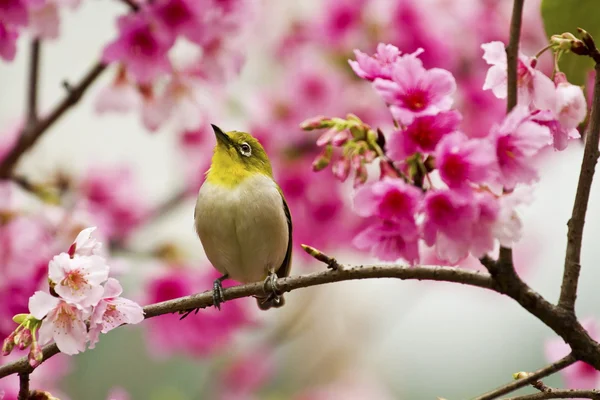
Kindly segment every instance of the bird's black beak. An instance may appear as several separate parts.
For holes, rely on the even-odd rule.
[[[212,127],[214,131],[216,137],[218,141],[226,145],[231,145],[231,140],[227,135],[227,134],[223,132],[220,128],[213,124],[211,124]]]

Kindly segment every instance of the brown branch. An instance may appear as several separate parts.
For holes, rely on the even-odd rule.
[[[474,400],[490,400],[498,398],[501,396],[522,388],[531,384],[538,380],[553,374],[571,365],[576,362],[576,358],[572,355],[568,355],[554,363],[547,366],[535,372],[524,378],[513,381],[507,384],[473,399]]]
[[[578,282],[581,267],[580,258],[585,220],[595,168],[599,155],[598,144],[600,136],[600,62],[595,65],[596,72],[590,128],[585,140],[585,146],[572,214],[568,223],[567,246],[565,258],[563,277],[558,306],[574,314],[577,294]],[[596,53],[599,51],[594,48]]]
[[[131,10],[135,12],[139,11],[140,7],[134,0],[121,0],[122,2],[128,6]]]
[[[552,391],[514,397],[504,399],[507,400],[534,400],[557,399],[581,398],[594,399],[600,399],[600,391],[596,390],[565,390],[553,389]]]
[[[84,93],[89,87],[99,76],[106,69],[107,65],[99,62],[93,66],[87,74],[82,78],[80,82],[73,86],[64,99],[44,118],[40,120],[32,127],[25,127],[21,134],[20,139],[4,159],[0,165],[0,179],[7,179],[11,176],[12,171],[22,155],[33,146],[46,130],[54,124],[62,115],[79,101]]]
[[[38,103],[39,81],[40,54],[41,50],[41,44],[40,39],[34,39],[31,45],[31,52],[29,70],[29,75],[27,85],[27,118],[26,127],[29,129],[25,129],[22,133],[28,133],[31,128],[37,123],[38,117]]]
[[[29,398],[30,391],[29,390],[29,373],[20,373],[19,376],[19,387],[18,400],[28,400]]]
[[[424,280],[454,282],[487,289],[494,290],[492,279],[486,274],[450,267],[417,266],[413,267],[394,265],[366,265],[354,267],[349,266],[335,270],[328,270],[300,276],[281,278],[276,281],[277,290],[283,293],[302,288],[342,281],[378,278],[395,278],[403,280]],[[149,305],[144,307],[145,318],[150,318],[166,314],[186,311],[198,308],[205,308],[214,304],[212,290],[193,295]],[[265,285],[262,281],[223,289],[223,296],[226,301],[251,296],[264,295]],[[33,370],[28,363],[27,358],[24,357],[11,363],[0,366],[0,378],[17,373],[29,373]],[[60,352],[54,343],[43,347],[43,357],[44,361]]]
[[[509,33],[509,43],[506,49],[507,61],[507,114],[516,106],[518,100],[517,81],[518,57],[524,0],[514,0]],[[512,249],[501,246],[499,253],[499,267],[514,269],[512,253]]]

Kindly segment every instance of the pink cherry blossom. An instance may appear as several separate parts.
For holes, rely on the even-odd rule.
[[[362,14],[367,0],[329,0],[325,2],[325,9],[322,15],[321,27],[320,32],[321,39],[333,45],[340,45],[350,40],[349,38],[357,35],[357,29],[360,25],[362,21]]]
[[[439,258],[454,263],[467,256],[469,251],[472,234],[472,228],[478,217],[478,209],[470,196],[453,190],[431,190],[425,196],[423,207],[425,216],[423,227],[423,236],[427,245],[436,247],[436,253]]]
[[[24,26],[28,24],[28,19],[27,0],[4,0],[0,2],[0,23],[3,23],[7,25],[20,26]]]
[[[131,398],[128,392],[124,389],[120,387],[113,387],[110,391],[107,397],[107,400],[130,400]]]
[[[548,127],[542,126],[533,121],[527,107],[520,105],[512,110],[503,121],[501,125],[493,127],[489,137],[496,149],[497,160],[500,172],[500,183],[508,189],[514,188],[517,183],[532,183],[538,179],[538,173],[531,164],[531,158],[552,141],[552,137]]]
[[[519,211],[523,206],[531,204],[533,200],[533,188],[530,186],[520,186],[511,192],[502,195],[499,199],[499,214],[494,229],[494,235],[499,241],[502,246],[511,247],[515,243],[521,239],[523,223],[521,219]]]
[[[68,302],[79,304],[84,307],[91,306],[95,306],[101,298],[103,291],[101,284],[107,280],[109,272],[109,268],[104,258],[95,255],[89,256],[82,256],[76,255],[72,258],[66,253],[61,253],[53,258],[48,265],[50,281],[55,285],[54,289],[56,293]]]
[[[74,255],[85,256],[100,255],[100,251],[103,245],[90,235],[96,230],[96,227],[91,227],[83,230],[79,233],[74,242],[69,250],[69,256],[73,257]]]
[[[540,106],[541,110],[532,112],[532,120],[541,125],[548,127],[552,135],[552,141],[553,145],[556,150],[563,150],[567,147],[569,139],[579,138],[580,134],[577,128],[587,115],[587,104],[581,87],[564,82],[558,84],[554,96],[545,99],[546,101]]]
[[[152,354],[162,358],[177,353],[199,356],[206,356],[222,349],[229,345],[234,335],[251,322],[248,315],[243,302],[232,301],[223,303],[220,311],[213,307],[208,308],[197,314],[192,313],[184,319],[180,320],[181,315],[171,314],[148,320],[146,324],[149,344],[152,349]],[[211,268],[208,272],[201,272],[181,266],[172,266],[169,270],[151,279],[146,286],[147,302],[152,303],[171,299],[195,293],[201,288],[212,288],[212,282],[218,277],[218,273]]]
[[[147,13],[142,12],[119,17],[117,23],[120,36],[105,48],[101,59],[106,63],[119,61],[123,63],[138,82],[145,83],[152,80],[162,73],[170,72],[171,66],[167,54],[174,42],[174,38],[150,18]]]
[[[532,102],[538,107],[545,102],[547,98],[554,96],[554,84],[548,77],[534,67],[537,60],[520,54],[518,61],[517,73],[518,99],[519,103],[528,105]],[[483,59],[491,66],[487,73],[484,85],[483,90],[491,89],[496,97],[503,99],[507,94],[507,65],[505,49],[502,42],[496,41],[480,45],[484,51]]]
[[[0,57],[6,61],[13,61],[16,54],[16,42],[19,35],[17,31],[11,26],[4,23],[0,21]]]
[[[399,130],[391,134],[388,139],[387,147],[390,158],[397,161],[401,161],[416,152],[432,153],[443,136],[456,131],[461,120],[461,116],[456,110],[451,110],[432,115],[426,115],[417,117],[403,130]]]
[[[90,319],[90,329],[89,331],[90,349],[93,349],[99,338],[100,332],[106,333],[122,324],[136,324],[144,320],[144,310],[136,303],[131,300],[120,297],[122,290],[120,283],[115,278],[109,278],[104,286],[104,292],[101,299],[95,307]]]
[[[33,36],[45,39],[55,39],[59,37],[59,30],[60,24],[58,4],[54,1],[49,0],[38,5],[30,7],[30,25],[29,27]]]
[[[63,300],[52,296],[46,292],[38,291],[29,299],[29,309],[31,313],[35,318],[40,319],[44,318],[41,328],[39,330],[39,341],[42,345],[54,340],[61,352],[70,355],[85,351],[87,339],[87,328],[84,320],[89,316],[89,309],[81,309],[76,305],[70,304]]]
[[[222,400],[244,400],[253,398],[252,396],[264,385],[265,385],[275,372],[276,365],[272,350],[264,346],[258,346],[250,351],[242,353],[233,360],[232,364],[227,367],[220,377],[218,398]]]
[[[422,62],[417,56],[422,52],[418,50],[414,53],[404,55],[398,58],[393,65],[392,74],[392,80],[376,78],[373,83],[375,88],[388,104],[393,115],[403,124],[409,124],[417,117],[423,115],[431,115],[451,108],[453,101],[452,96],[456,89],[456,81],[450,72],[439,68],[433,68],[428,70],[423,67]]]
[[[197,0],[161,0],[151,3],[151,13],[162,26],[162,29],[171,34],[174,39],[177,35],[182,35],[193,42],[202,45],[206,39],[206,28],[203,24],[207,10],[204,2]]]
[[[401,55],[401,51],[393,45],[389,44],[379,43],[376,52],[372,57],[358,50],[353,50],[357,61],[351,60],[348,61],[354,72],[360,77],[366,80],[371,81],[380,78],[387,80],[392,80],[392,70],[394,63]]]
[[[112,84],[101,89],[96,99],[95,108],[96,112],[100,113],[109,112],[126,112],[141,106],[141,95],[130,80],[126,69],[123,65],[119,65],[117,73]]]
[[[419,259],[419,255],[418,242],[419,238],[417,229],[393,220],[385,220],[375,222],[370,225],[353,238],[352,243],[357,249],[369,251],[375,257],[383,261],[396,261],[401,258],[412,264],[417,263]]]
[[[162,95],[158,100],[160,106],[164,111],[168,117],[175,121],[178,130],[194,130],[199,128],[204,121],[200,99],[200,89],[198,85],[198,80],[178,73],[167,85]]]
[[[494,148],[489,141],[481,139],[470,139],[460,131],[446,136],[439,142],[435,154],[436,166],[443,181],[451,188],[461,188],[469,182],[476,183],[483,183],[491,175],[496,164],[496,159],[494,155]]]
[[[80,184],[80,190],[82,207],[95,217],[95,225],[110,238],[122,238],[127,236],[142,220],[149,206],[144,202],[144,198],[131,170],[124,166],[105,166],[103,167],[95,167],[87,171]]]
[[[572,365],[560,371],[565,381],[565,386],[570,389],[594,389],[600,387],[600,372],[590,365],[582,361],[578,361]],[[546,344],[545,349],[546,358],[551,362],[555,362],[571,353],[570,347],[561,337],[549,340]],[[598,341],[600,338],[600,332],[598,322],[593,318],[587,318],[581,322],[592,339]]]
[[[406,183],[399,179],[385,178],[384,179],[364,186],[357,191],[354,197],[354,206],[358,215],[365,217],[369,217],[374,216],[383,219],[396,220],[411,226],[415,224],[414,214],[422,194],[419,189]]]

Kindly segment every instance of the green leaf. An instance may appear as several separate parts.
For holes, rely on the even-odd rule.
[[[570,32],[577,36],[577,28],[580,27],[586,30],[593,36],[597,43],[600,43],[600,9],[598,0],[542,0],[541,7],[542,16],[546,33],[548,37],[555,34],[561,34],[565,32]],[[584,85],[587,80],[587,75],[589,71],[593,69],[594,64],[592,58],[576,55],[571,53],[567,53],[562,56],[559,62],[559,68],[567,75],[569,82],[579,85]]]

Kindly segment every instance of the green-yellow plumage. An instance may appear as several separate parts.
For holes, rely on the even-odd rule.
[[[282,277],[289,275],[291,262],[292,238],[292,225],[290,213],[280,188],[274,181],[270,161],[259,141],[247,133],[233,131],[225,133],[213,125],[217,139],[211,165],[204,183],[199,192],[194,216],[196,229],[208,258],[216,269],[220,271],[223,275],[243,283],[254,282],[277,276]],[[283,297],[272,292],[257,298],[260,309],[283,306]],[[215,304],[219,303],[220,283],[222,279],[215,281]]]

